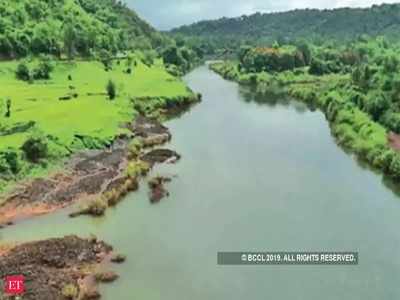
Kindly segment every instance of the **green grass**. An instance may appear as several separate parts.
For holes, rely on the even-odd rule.
[[[192,99],[193,94],[180,79],[173,76],[166,72],[164,65],[158,60],[151,68],[137,60],[137,66],[132,66],[132,74],[125,73],[126,65],[122,58],[119,65],[115,60],[112,70],[107,72],[102,63],[95,61],[56,62],[50,80],[41,80],[30,83],[15,79],[15,71],[19,61],[0,62],[0,169],[5,171],[0,171],[0,191],[6,191],[12,187],[16,181],[29,177],[44,176],[59,166],[62,161],[71,153],[82,149],[103,147],[111,142],[116,136],[127,131],[122,125],[133,120],[138,113],[134,108],[135,104],[132,99],[141,97],[141,106],[150,107],[145,111],[151,113],[155,109],[163,107],[167,100],[174,101],[181,101],[188,98]],[[34,164],[27,161],[22,152],[21,147],[29,137],[38,133],[47,137],[48,147],[48,158],[39,164]],[[17,153],[19,169],[18,174],[10,174],[9,163],[4,161],[4,153]],[[111,101],[106,94],[106,85],[110,78],[117,86],[117,97]],[[11,115],[9,119],[5,117],[7,99],[11,99]],[[16,127],[34,121],[34,127],[24,128],[15,133]],[[73,94],[78,94],[70,100],[62,101],[58,98]]]
[[[44,134],[54,136],[62,145],[71,145],[75,134],[85,135],[101,139],[110,139],[120,132],[122,123],[132,120],[134,113],[130,98],[148,96],[153,97],[168,97],[185,96],[189,93],[182,81],[173,77],[166,72],[162,64],[158,62],[150,68],[140,63],[134,68],[132,74],[124,74],[125,63],[122,59],[120,66],[115,63],[112,71],[106,72],[101,62],[58,62],[49,81],[36,81],[32,84],[15,79],[16,61],[0,63],[0,103],[2,111],[0,121],[1,126],[11,127],[20,122],[35,121],[35,128],[41,130]],[[25,132],[6,136],[0,136],[0,150],[10,147],[19,149],[29,133]],[[117,98],[111,102],[106,95],[102,95],[109,79],[113,80],[117,87]],[[11,117],[4,119],[5,101],[8,97],[12,100]],[[65,96],[71,93],[77,93],[79,97],[66,101],[60,101],[59,97]],[[68,81],[68,75],[72,76],[72,80]],[[89,97],[88,93],[97,94]]]

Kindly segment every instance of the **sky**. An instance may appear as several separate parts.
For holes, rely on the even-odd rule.
[[[206,19],[215,19],[223,17],[233,17],[240,16],[244,14],[252,14],[258,12],[268,12],[285,11],[300,8],[321,8],[356,7],[364,7],[376,4],[400,2],[400,0],[388,0],[384,1],[370,0],[125,0],[129,7],[133,8],[138,14],[152,25],[158,29],[164,30]]]

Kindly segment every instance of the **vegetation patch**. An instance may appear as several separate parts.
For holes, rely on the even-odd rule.
[[[314,107],[318,107],[324,112],[339,143],[375,167],[396,179],[400,178],[400,154],[390,138],[399,133],[400,109],[398,105],[400,90],[398,74],[400,66],[399,56],[400,50],[396,45],[389,46],[384,38],[368,39],[361,38],[357,41],[338,48],[309,44],[301,49],[308,49],[310,57],[307,65],[287,69],[286,62],[277,60],[271,65],[271,57],[277,57],[287,49],[293,49],[294,45],[269,49],[251,48],[239,53],[237,61],[223,62],[211,64],[210,68],[224,77],[241,83],[254,85],[258,93],[266,95],[272,91],[281,91]],[[249,55],[253,57],[249,66],[247,59]]]

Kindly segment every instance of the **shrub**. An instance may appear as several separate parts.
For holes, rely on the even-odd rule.
[[[107,93],[109,97],[110,101],[111,100],[115,99],[116,95],[116,87],[115,83],[111,80],[109,80],[106,86]]]
[[[24,61],[23,61],[19,63],[16,70],[16,75],[17,79],[25,81],[29,81],[30,79],[30,71],[28,66],[26,62]]]
[[[392,160],[389,167],[389,171],[392,176],[397,179],[400,179],[400,159],[399,155],[396,155],[392,157]]]
[[[375,157],[374,162],[373,160],[373,165],[377,167],[382,169],[383,171],[388,172],[392,162],[396,154],[393,150],[389,149],[380,154],[379,156]]]
[[[50,79],[50,73],[52,72],[53,68],[53,66],[50,60],[46,57],[45,57],[41,59],[39,63],[33,70],[33,78],[38,80],[41,79]]]
[[[0,152],[0,173],[9,173],[16,174],[19,172],[20,168],[20,164],[18,155],[14,150],[10,149],[9,149],[8,150]]]
[[[150,169],[150,165],[143,161],[140,160],[136,161],[130,162],[127,168],[126,172],[127,176],[131,178],[135,178],[138,176],[147,174],[147,173]]]
[[[11,99],[7,99],[6,102],[6,111],[5,116],[6,118],[10,118],[11,114],[11,103],[12,105]]]
[[[27,159],[32,162],[35,163],[39,162],[42,159],[47,157],[48,155],[48,143],[46,137],[39,135],[35,135],[30,137],[29,137],[22,146],[21,148],[23,151]]]
[[[62,289],[62,294],[65,298],[70,299],[76,299],[76,298],[78,295],[78,288],[73,284],[66,284]]]
[[[128,146],[128,157],[129,159],[133,159],[137,158],[140,153],[140,151],[143,147],[143,142],[138,139],[134,139]]]
[[[138,189],[138,183],[136,179],[134,178],[128,178],[128,177],[124,179],[124,182],[110,191],[106,192],[103,196],[104,201],[106,201],[109,207],[110,206],[114,206],[129,192],[134,191]]]
[[[101,197],[94,200],[89,203],[86,209],[88,214],[95,216],[103,216],[108,206],[105,200]]]

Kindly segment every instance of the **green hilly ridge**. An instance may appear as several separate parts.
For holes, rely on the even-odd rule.
[[[31,54],[45,53],[59,56],[66,53],[71,54],[89,55],[94,51],[104,49],[115,52],[132,48],[148,49],[159,46],[163,41],[163,36],[142,20],[131,10],[119,1],[107,0],[24,0],[15,1],[0,0],[0,54],[4,57],[19,57]]]
[[[375,6],[368,8],[343,8],[331,10],[301,9],[279,13],[258,13],[248,16],[243,16],[235,18],[222,18],[217,20],[203,21],[187,26],[183,26],[171,31],[175,34],[181,34],[187,36],[212,38],[216,40],[226,39],[256,41],[261,44],[264,42],[272,42],[276,40],[311,39],[343,39],[350,40],[364,34],[372,36],[384,35],[391,38],[398,38],[400,35],[400,4],[383,4],[385,5]]]

